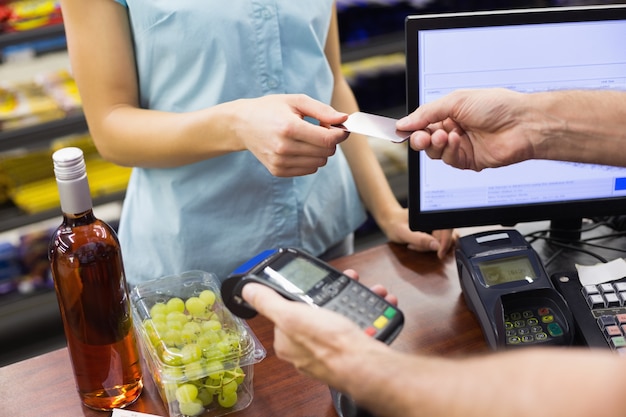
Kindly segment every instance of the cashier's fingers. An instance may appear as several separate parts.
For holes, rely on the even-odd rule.
[[[307,314],[311,312],[305,309],[311,308],[303,303],[296,303],[299,305],[293,306],[294,302],[285,299],[273,290],[263,285],[252,283],[248,283],[243,287],[242,292],[243,298],[249,303],[261,314],[265,316],[274,322],[285,314],[290,315],[294,308],[303,309]],[[369,288],[374,292],[385,299],[393,305],[398,305],[398,298],[393,294],[389,293],[385,287],[379,284],[377,284]],[[343,272],[353,279],[358,280],[358,273],[354,270],[348,269]]]
[[[292,301],[288,301],[273,290],[263,285],[254,283],[247,283],[242,289],[242,295],[245,301],[252,305],[258,312],[268,318],[275,323],[282,315],[290,313],[294,307],[297,309],[302,307],[307,308],[311,308],[303,304],[299,304]]]
[[[386,287],[379,284],[376,284],[369,288],[373,291],[373,292],[382,297],[392,304],[397,306],[398,302],[398,298],[394,295],[389,293]],[[352,269],[347,269],[342,272],[346,275],[358,281],[359,277],[357,272]]]
[[[292,177],[312,174],[327,164],[329,158],[336,153],[337,145],[344,141],[349,134],[339,129],[323,127],[304,121],[300,121],[293,126],[285,127],[281,135],[276,135],[264,146],[250,145],[254,147],[250,149],[272,174],[278,177]]]
[[[328,127],[346,122],[348,114],[336,110],[330,106],[305,95],[297,94],[288,96],[293,109],[302,116],[309,117],[318,120],[321,126]]]
[[[318,169],[326,165],[328,161],[328,157],[302,156],[288,156],[284,155],[280,156],[274,156],[270,155],[266,160],[265,166],[269,170],[271,174],[277,177],[289,178],[299,176],[309,175],[318,171]]]
[[[328,362],[334,359],[340,362],[347,356],[352,357],[356,346],[360,346],[371,338],[349,319],[330,310],[322,308],[316,309],[303,303],[295,302],[284,299],[272,290],[260,284],[250,283],[244,286],[242,292],[243,298],[262,314],[274,323],[274,349],[277,357],[290,363],[299,371],[310,376],[317,378],[336,386],[342,382],[327,366]]]
[[[295,337],[296,333],[307,334],[316,334],[321,323],[336,323],[332,326],[324,325],[325,329],[334,332],[339,328],[343,329],[347,327],[359,329],[356,325],[346,318],[330,310],[324,309],[316,309],[315,314],[320,316],[311,322],[311,311],[312,307],[304,303],[296,302],[287,300],[268,287],[257,283],[247,283],[242,290],[242,297],[250,304],[261,314],[273,322],[277,328],[289,335]]]
[[[312,145],[316,147],[333,148],[348,138],[349,134],[341,129],[331,128],[331,126],[343,123],[347,120],[348,116],[346,113],[340,112],[328,105],[313,99],[307,96],[295,94],[287,96],[294,112],[300,115],[302,118],[307,117],[317,120],[320,124],[314,123],[299,124],[297,132],[297,136],[293,131],[293,136],[298,140]]]
[[[357,271],[353,269],[347,269],[343,271],[343,273],[351,278],[357,280],[358,282],[359,278],[359,275]]]
[[[321,146],[331,148],[335,147],[347,139],[350,135],[350,133],[342,129],[335,128],[324,123],[320,122],[320,125],[309,123],[306,129],[304,129],[299,132],[300,140],[310,143],[316,146]]]
[[[379,284],[376,284],[369,288],[373,291],[373,292],[382,297],[388,302],[393,305],[397,306],[398,304],[398,297],[393,294],[389,293],[387,289],[383,286]]]

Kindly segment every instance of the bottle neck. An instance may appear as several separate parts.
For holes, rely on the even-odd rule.
[[[63,225],[70,227],[75,227],[82,226],[94,223],[97,219],[92,209],[90,209],[84,212],[73,214],[63,212]]]
[[[61,209],[65,216],[71,216],[73,219],[79,217],[92,210],[93,206],[88,182],[86,174],[76,179],[70,180],[62,180],[57,179],[57,184],[59,192],[61,207]]]

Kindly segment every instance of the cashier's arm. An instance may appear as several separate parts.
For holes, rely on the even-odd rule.
[[[624,417],[623,393],[626,382],[626,359],[606,351],[572,348],[533,348],[489,354],[459,359],[450,359],[401,353],[367,336],[353,323],[333,312],[323,309],[312,309],[304,304],[287,301],[268,288],[257,284],[247,284],[243,290],[243,296],[259,312],[275,323],[274,347],[278,357],[291,363],[301,372],[316,378],[346,393],[379,416],[462,417],[504,416],[511,417],[550,417],[557,416],[580,417],[598,416],[607,417]]]
[[[249,150],[276,176],[295,176],[313,173],[335,153],[336,146],[347,137],[343,131],[315,125],[303,119],[308,116],[328,125],[344,122],[348,116],[303,94],[280,94],[250,99],[240,99],[193,111],[177,113],[140,108],[139,101],[137,72],[127,9],[113,0],[61,0],[71,65],[82,98],[84,111],[96,146],[103,157],[120,165],[159,168],[180,166],[233,152]],[[206,74],[206,83],[212,82],[210,74]],[[180,77],[188,76],[182,71]]]
[[[396,243],[405,244],[411,249],[421,251],[435,251],[440,258],[445,257],[449,252],[455,240],[455,234],[450,230],[437,230],[430,234],[410,231],[408,224],[408,211],[399,204],[391,189],[381,166],[366,136],[351,133],[349,139],[341,143],[341,147],[349,164],[361,198],[365,205],[389,240]],[[357,101],[341,70],[340,46],[336,10],[332,16],[325,52],[334,77],[334,87],[332,99],[332,107],[344,113],[351,114],[359,110]]]

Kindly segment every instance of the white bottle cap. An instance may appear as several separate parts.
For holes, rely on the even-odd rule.
[[[52,156],[55,175],[60,197],[62,212],[69,214],[79,214],[91,209],[93,206],[86,173],[86,168],[83,153],[81,149],[76,147],[68,147],[56,151]]]

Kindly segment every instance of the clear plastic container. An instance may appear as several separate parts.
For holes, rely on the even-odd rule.
[[[253,366],[265,357],[266,351],[246,323],[232,314],[224,305],[221,298],[218,279],[215,275],[201,271],[191,271],[178,275],[165,277],[140,284],[131,292],[134,319],[146,371],[151,375],[169,412],[169,417],[190,416],[216,417],[246,408],[253,400]]]

